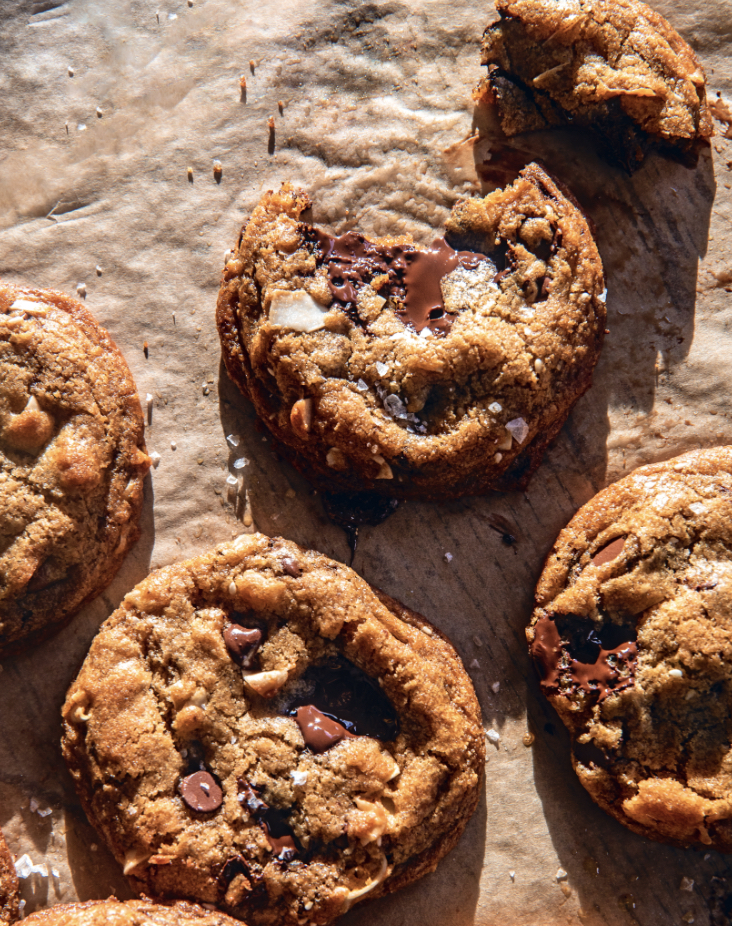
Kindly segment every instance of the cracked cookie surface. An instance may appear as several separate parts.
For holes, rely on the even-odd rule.
[[[0,830],[0,924],[9,924],[14,922],[18,919],[19,889],[19,884],[12,855]]]
[[[732,453],[730,446],[689,453],[663,463],[642,467],[603,491],[583,507],[560,534],[548,558],[536,592],[537,605],[527,635],[544,692],[569,729],[573,740],[573,763],[580,780],[600,806],[637,833],[679,845],[704,845],[732,852]]]
[[[288,541],[247,534],[200,557],[155,572],[133,590],[102,627],[64,705],[64,753],[85,809],[137,890],[154,897],[180,897],[212,904],[251,924],[327,923],[362,898],[377,897],[418,879],[454,846],[477,804],[486,750],[479,706],[469,678],[452,646],[424,619],[373,589],[347,567]]]
[[[490,67],[488,77],[478,92],[497,104],[502,127],[507,136],[566,123],[594,130],[619,163],[631,171],[641,164],[651,141],[663,147],[689,151],[693,140],[712,136],[713,126],[706,100],[705,75],[697,55],[662,16],[637,0],[496,0],[500,20],[485,31],[482,62]]]
[[[279,192],[265,194],[242,231],[238,247],[225,269],[216,310],[226,368],[295,466],[320,487],[374,492],[393,497],[444,498],[486,492],[509,470],[525,477],[538,465],[545,447],[560,429],[572,405],[589,386],[604,334],[605,312],[602,264],[589,228],[579,209],[538,165],[533,164],[508,188],[457,203],[446,225],[446,236],[427,249],[414,245],[408,236],[371,240],[353,231],[337,238],[303,221],[302,214],[311,204],[306,194],[285,184]]]
[[[61,293],[28,289],[0,282],[0,650],[31,635],[38,635],[67,619],[107,586],[139,534],[138,521],[142,506],[143,481],[151,462],[145,452],[140,404],[127,364],[111,338],[83,305]]]
[[[120,901],[111,898],[106,900],[57,905],[37,912],[25,918],[30,926],[239,926],[238,922],[218,911],[211,911],[194,904],[183,902],[167,904],[158,904],[145,900]]]

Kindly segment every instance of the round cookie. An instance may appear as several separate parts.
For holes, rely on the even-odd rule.
[[[216,910],[208,910],[197,905],[185,902],[177,902],[169,904],[158,904],[145,900],[119,901],[113,897],[106,900],[64,904],[38,911],[24,919],[31,926],[240,926],[239,922]]]
[[[142,506],[143,480],[151,462],[145,452],[142,411],[129,370],[114,342],[83,305],[59,292],[34,290],[0,282],[0,651],[32,634],[36,636],[68,619],[87,601],[105,589],[139,535],[138,521]]]
[[[65,702],[63,750],[84,807],[137,890],[158,898],[180,897],[213,904],[255,926],[329,922],[360,899],[381,896],[426,874],[454,846],[478,802],[486,752],[480,710],[471,682],[451,645],[424,619],[376,591],[345,566],[289,542],[256,534],[243,536],[197,558],[156,571],[134,589],[102,627]]]
[[[732,611],[732,447],[695,451],[659,464],[642,467],[593,497],[561,532],[549,556],[537,588],[536,607],[527,635],[544,692],[570,731],[573,742],[573,764],[582,783],[602,808],[637,833],[682,846],[696,844],[732,852]]]
[[[12,855],[9,850],[1,831],[0,832],[0,924],[11,924],[17,920],[19,912],[19,884]]]
[[[695,140],[713,135],[713,123],[706,101],[705,74],[693,50],[661,15],[636,0],[495,0],[500,20],[485,30],[481,62],[489,67],[489,75],[477,92],[497,104],[503,131],[508,135],[565,124],[589,128],[601,138],[603,155],[611,155],[631,172],[640,165],[650,144],[688,152]]]
[[[373,492],[392,497],[448,498],[488,491],[511,468],[515,477],[528,478],[580,395],[588,388],[603,339],[606,315],[602,265],[588,225],[578,208],[539,166],[532,164],[507,189],[456,203],[446,225],[446,237],[427,249],[414,245],[410,237],[371,239],[352,231],[337,238],[302,220],[310,202],[306,194],[285,184],[278,193],[266,193],[243,229],[237,249],[225,268],[216,310],[226,368],[295,466],[322,488]]]

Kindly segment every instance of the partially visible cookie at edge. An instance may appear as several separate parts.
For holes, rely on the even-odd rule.
[[[155,903],[145,899],[121,901],[111,897],[107,899],[56,905],[36,912],[24,919],[31,926],[242,926],[239,922],[219,911],[206,909],[198,905],[180,901],[168,904]]]
[[[0,924],[10,924],[17,920],[19,913],[19,884],[12,855],[0,830]]]
[[[732,751],[729,732],[732,722],[732,447],[721,447],[691,452],[663,463],[641,467],[589,500],[560,534],[548,558],[536,591],[536,608],[527,635],[543,691],[572,734],[574,767],[583,785],[602,808],[636,833],[681,846],[696,845],[732,852]]]
[[[144,479],[151,462],[145,451],[143,414],[127,364],[111,338],[81,303],[59,292],[36,290],[0,282],[0,651],[31,637],[37,638],[71,617],[87,601],[105,589],[139,535]]]
[[[477,92],[497,104],[503,130],[508,136],[566,123],[591,129],[602,139],[604,156],[610,155],[630,172],[640,166],[650,145],[670,151],[691,153],[694,141],[711,137],[714,128],[707,104],[704,69],[694,51],[661,15],[637,0],[495,0],[501,19],[486,30],[483,41],[482,63],[490,67],[487,79]]]
[[[215,905],[254,926],[328,923],[355,903],[386,894],[423,876],[455,845],[478,803],[485,759],[485,735],[473,686],[451,644],[425,619],[373,589],[346,566],[284,540],[247,534],[202,556],[154,572],[127,595],[121,607],[102,626],[65,703],[63,751],[87,815],[109,845],[136,890],[157,898],[185,898]]]
[[[217,306],[217,320],[226,368],[293,464],[321,488],[372,492],[396,498],[453,498],[494,489],[508,470],[527,478],[563,424],[573,404],[589,387],[604,335],[606,313],[602,264],[587,221],[569,195],[538,165],[532,164],[509,186],[485,197],[458,201],[446,223],[446,236],[428,249],[413,244],[410,237],[372,239],[353,231],[337,237],[303,220],[310,198],[289,185],[264,195],[242,231],[237,249],[225,268]]]

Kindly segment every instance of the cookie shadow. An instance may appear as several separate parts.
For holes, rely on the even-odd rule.
[[[606,409],[620,407],[632,414],[651,412],[660,381],[671,379],[688,354],[693,340],[699,260],[706,254],[711,214],[716,188],[711,151],[707,144],[699,144],[697,165],[692,168],[652,152],[638,171],[631,176],[600,158],[593,140],[584,132],[568,128],[528,133],[508,140],[497,125],[492,111],[479,105],[474,114],[475,137],[471,140],[474,166],[483,194],[513,180],[524,165],[538,159],[575,197],[592,224],[605,269],[609,331],[594,377],[594,406],[602,395]]]
[[[569,736],[561,721],[540,692],[538,681],[534,676],[529,680],[527,693],[529,723],[536,737],[533,747],[534,780],[552,842],[562,869],[566,872],[565,889],[577,893],[584,926],[666,926],[670,923],[692,922],[712,926],[730,920],[717,918],[727,902],[732,907],[732,859],[719,853],[693,849],[680,849],[654,842],[633,833],[600,809],[581,785],[571,766]]]
[[[220,361],[218,384],[220,421],[229,452],[227,494],[226,503],[241,522],[243,529],[258,530],[271,536],[281,535],[308,549],[314,549],[342,562],[348,562],[350,555],[345,534],[328,519],[318,496],[312,485],[275,451],[271,436],[259,419],[251,403],[243,396],[227,374],[225,364]]]
[[[71,807],[65,811],[67,861],[72,882],[79,901],[100,900],[113,896],[123,900],[135,897],[114,858],[87,820],[81,808]]]

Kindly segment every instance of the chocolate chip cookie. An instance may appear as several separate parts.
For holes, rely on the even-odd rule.
[[[64,904],[38,911],[24,919],[31,926],[239,926],[238,922],[218,911],[205,909],[197,905],[184,902],[157,904],[146,900],[118,901],[114,897],[106,900]]]
[[[151,462],[144,451],[142,411],[129,370],[114,342],[83,305],[59,292],[34,290],[0,283],[0,651],[32,634],[36,636],[67,620],[86,602],[106,587],[139,534],[138,521],[142,505],[142,483]]]
[[[560,534],[545,566],[536,593],[537,607],[527,634],[543,690],[572,734],[574,767],[583,785],[602,808],[637,833],[678,845],[702,845],[732,852],[731,749],[732,697],[732,447],[692,452],[665,462],[639,468],[589,501]]]
[[[9,924],[14,922],[18,917],[19,891],[19,884],[12,855],[9,850],[1,831],[0,832],[0,924]]]
[[[506,189],[456,203],[446,226],[446,236],[427,249],[413,244],[410,237],[372,239],[353,231],[337,237],[302,220],[311,200],[286,183],[278,193],[266,193],[242,231],[237,251],[225,267],[216,316],[227,370],[296,467],[322,488],[373,492],[392,497],[448,498],[488,491],[509,469],[528,477],[565,420],[573,403],[589,387],[604,335],[606,313],[602,265],[589,226],[577,206],[539,166],[532,164]]]
[[[133,590],[102,627],[65,703],[63,750],[86,811],[137,890],[158,898],[180,897],[213,904],[255,926],[329,922],[361,899],[378,897],[425,875],[455,844],[477,804],[486,753],[480,711],[470,680],[452,646],[423,618],[374,590],[347,567],[285,540],[247,534],[200,557],[155,572]]]
[[[704,71],[695,53],[664,18],[638,0],[495,0],[500,20],[484,32],[482,61],[490,71],[478,94],[497,104],[503,131],[508,135],[564,124],[589,128],[600,137],[602,154],[612,156],[631,172],[641,164],[650,145],[689,153],[694,141],[712,136],[713,124],[707,104]]]

